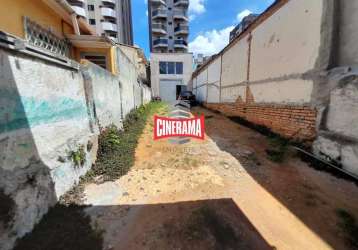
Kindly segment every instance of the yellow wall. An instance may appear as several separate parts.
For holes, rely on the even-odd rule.
[[[101,54],[105,55],[107,59],[108,71],[109,71],[113,74],[117,74],[116,65],[116,51],[115,47],[110,47],[112,48],[74,48],[75,58],[76,61],[81,61],[81,53],[83,52],[90,53],[94,53]]]
[[[74,33],[72,27],[66,23],[62,21],[62,18],[56,14],[56,13],[40,0],[1,0],[0,17],[0,30],[4,31],[19,37],[24,38],[24,32],[23,17],[26,16],[40,25],[45,28],[51,27],[58,36],[63,37],[63,33]]]
[[[64,34],[75,34],[72,26],[67,23],[41,0],[0,0],[1,5],[0,12],[0,31],[4,31],[21,38],[25,38],[23,18],[25,16],[45,28],[51,28],[55,34],[64,39]],[[108,71],[114,74],[117,74],[116,65],[116,58],[115,56],[116,52],[115,47],[105,49],[97,48],[78,48],[72,47],[72,53],[75,59],[79,62],[81,58],[80,57],[80,52],[91,52],[104,54],[107,58],[107,64],[109,67]]]

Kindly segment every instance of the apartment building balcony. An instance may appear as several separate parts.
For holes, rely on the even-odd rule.
[[[188,48],[188,43],[184,40],[175,40],[174,42],[174,46],[175,48],[186,49]]]
[[[101,10],[101,15],[105,17],[117,18],[116,11],[110,8],[104,7],[102,7]]]
[[[155,48],[164,47],[168,47],[168,39],[159,38],[161,39],[157,39],[153,41],[153,47]]]
[[[189,26],[185,25],[180,25],[182,26],[175,27],[175,30],[174,28],[175,35],[188,35],[189,33]]]
[[[105,31],[114,32],[118,32],[118,28],[116,24],[109,22],[104,21],[103,23],[102,21],[102,29]]]
[[[85,3],[85,0],[68,0],[68,3],[73,6],[77,6],[84,7]]]
[[[85,8],[80,6],[72,6],[72,8],[76,13],[77,15],[83,17],[83,18],[87,18],[87,16]]]
[[[174,6],[181,6],[185,7],[189,6],[189,0],[174,0]]]
[[[166,5],[166,0],[150,0],[151,3],[157,5]]]
[[[166,25],[159,23],[153,23],[152,26],[152,32],[156,34],[160,34],[165,35],[167,34],[166,27],[167,29]]]
[[[157,9],[159,10],[154,10],[152,13],[152,18],[154,19],[167,18],[167,11],[165,10]]]
[[[175,10],[173,14],[173,18],[179,20],[189,21],[187,14],[187,12],[182,10]]]
[[[114,5],[116,4],[116,1],[114,0],[102,0],[103,4],[107,4]]]

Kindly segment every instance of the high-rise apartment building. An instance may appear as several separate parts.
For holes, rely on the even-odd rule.
[[[251,14],[247,16],[243,18],[243,19],[230,33],[230,42],[240,35],[252,22],[254,22],[259,15],[260,14]]]
[[[133,45],[133,36],[132,19],[131,0],[68,0],[77,14],[88,19],[89,24],[93,26],[96,30],[99,35],[103,34],[108,36],[117,42],[129,45]]]
[[[188,51],[189,21],[187,11],[188,13],[189,0],[148,0],[148,11],[150,42],[150,50],[154,53],[185,53]]]

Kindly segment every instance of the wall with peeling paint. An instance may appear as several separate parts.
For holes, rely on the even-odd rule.
[[[222,89],[220,98],[222,102],[235,102],[238,98],[243,99],[245,98],[245,91],[246,85],[248,66],[248,51],[249,47],[248,44],[247,37],[244,37],[243,39],[234,44],[230,50],[222,55],[222,68],[221,83]]]
[[[207,105],[231,116],[236,115],[251,122],[264,126],[281,135],[293,139],[313,141],[313,153],[358,176],[358,141],[356,125],[358,121],[357,98],[358,32],[358,21],[356,13],[358,9],[358,1],[322,0],[278,0],[259,17],[236,39],[192,75],[193,91],[198,93],[196,98]],[[210,82],[204,79],[205,75],[217,74],[217,63],[222,60],[219,92],[211,90]],[[203,93],[207,86],[209,95]]]
[[[307,0],[297,1],[291,0],[278,11],[274,13],[251,32],[244,35],[208,65],[209,75],[221,72],[221,95],[219,99],[223,102],[234,102],[246,99],[246,84],[250,83],[250,88],[256,103],[290,103],[303,104],[310,103],[314,80],[310,78],[310,72],[315,70],[315,64],[319,57],[321,20],[322,12],[322,0],[313,1]],[[207,102],[215,102],[217,96],[211,95]],[[215,62],[222,60],[222,68]],[[305,19],[305,28],[301,23]]]
[[[51,63],[37,57],[23,54],[13,50],[0,48],[0,191],[13,200],[15,204],[14,215],[4,234],[0,235],[1,249],[10,249],[16,238],[21,237],[31,230],[47,210],[87,172],[95,161],[98,147],[98,136],[100,129],[113,124],[121,128],[123,119],[130,111],[151,100],[151,90],[139,83],[135,64],[126,57],[118,58],[119,75],[115,75],[85,60],[79,69],[75,67],[68,68],[55,63]],[[85,153],[85,160],[83,165],[76,164],[70,155],[82,149]],[[0,228],[4,227],[0,220]]]
[[[220,87],[221,67],[221,57],[218,57],[218,58],[214,60],[212,64],[208,66],[208,76],[207,95],[207,99],[211,101],[212,103],[216,103],[220,102]]]
[[[196,80],[196,86],[197,86],[195,90],[195,95],[196,93],[197,100],[202,101],[207,99],[207,91],[208,79],[208,75],[207,70],[203,70],[198,76]]]
[[[8,235],[24,236],[54,202],[77,181],[81,175],[85,174],[92,164],[92,150],[86,151],[86,162],[83,166],[75,167],[70,157],[70,151],[77,151],[81,145],[87,146],[88,142],[94,139],[94,133],[90,128],[82,75],[78,72],[53,65],[32,57],[23,56],[9,51],[0,50],[1,65],[0,70],[0,149],[0,188],[16,202],[15,217]],[[5,239],[0,239],[3,242],[12,242],[7,240],[5,234]]]

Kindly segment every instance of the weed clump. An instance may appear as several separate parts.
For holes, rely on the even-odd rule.
[[[95,164],[85,177],[85,179],[90,180],[97,176],[103,176],[105,181],[112,181],[117,179],[126,174],[134,164],[135,154],[135,150],[137,146],[139,138],[146,124],[148,118],[153,115],[164,110],[166,106],[164,103],[158,102],[152,102],[143,106],[142,106],[135,110],[134,110],[127,115],[123,123],[123,130],[119,130],[114,124],[104,129],[103,129],[99,137],[99,146],[97,160]]]
[[[81,145],[76,151],[72,151],[69,153],[69,157],[74,163],[76,167],[79,167],[84,165],[86,160],[86,154],[85,149],[83,145]]]

